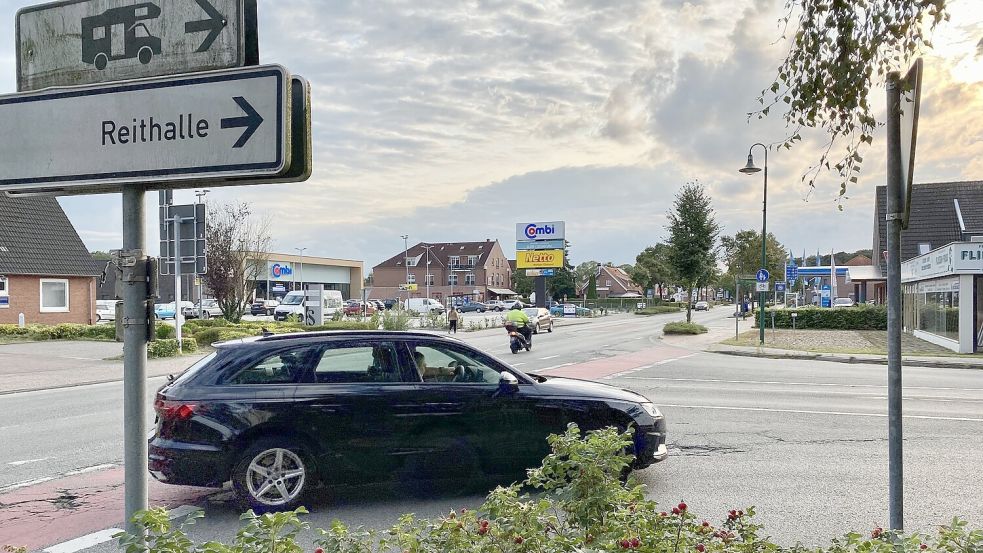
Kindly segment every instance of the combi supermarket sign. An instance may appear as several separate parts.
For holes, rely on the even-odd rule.
[[[555,221],[551,222],[540,222],[518,223],[516,226],[516,238],[517,242],[530,241],[557,240],[561,240],[565,238],[565,223],[562,221]]]
[[[559,268],[563,267],[564,263],[564,250],[561,249],[557,250],[517,251],[517,269],[536,269]]]

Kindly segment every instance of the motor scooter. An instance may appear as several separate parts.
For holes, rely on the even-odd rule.
[[[510,349],[513,354],[517,354],[519,350],[524,349],[527,351],[531,351],[531,336],[519,329],[513,322],[509,322],[504,326],[510,338]]]

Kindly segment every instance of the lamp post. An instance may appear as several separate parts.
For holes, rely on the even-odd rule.
[[[430,270],[430,251],[435,246],[431,245],[423,245],[422,247],[426,250],[427,254],[426,267],[425,279],[426,283],[426,289],[427,299],[430,299],[430,279],[431,275]]]
[[[305,247],[296,247],[293,248],[299,252],[300,262],[299,261],[300,269],[300,286],[302,290],[304,288],[303,269],[303,259],[304,251],[309,248]]]
[[[766,270],[767,264],[767,253],[766,249],[767,239],[766,225],[767,215],[767,194],[768,160],[768,149],[763,143],[755,143],[750,147],[746,166],[738,171],[742,173],[750,175],[760,172],[761,168],[755,167],[752,151],[755,146],[760,146],[764,152],[764,176],[762,230],[762,247],[761,268]],[[760,345],[764,345],[765,339],[765,318],[764,309],[766,298],[766,292],[759,292],[759,311],[760,315],[759,326],[759,341]]]
[[[406,275],[404,281],[406,284],[406,293],[407,303],[410,296],[409,287],[408,289],[409,281],[408,256],[408,235],[401,235],[401,237],[404,241],[404,266]]]

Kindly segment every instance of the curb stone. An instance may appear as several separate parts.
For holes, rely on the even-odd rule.
[[[735,349],[715,347],[711,346],[704,351],[712,353],[744,357],[752,357],[774,359],[784,359],[862,364],[887,365],[888,361],[886,357],[863,357],[847,354],[827,354],[791,351],[785,353],[774,350],[764,351],[749,348]],[[983,364],[934,359],[902,358],[902,365],[932,368],[983,370]]]

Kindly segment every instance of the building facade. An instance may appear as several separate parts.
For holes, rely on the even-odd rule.
[[[26,324],[55,324],[66,323],[95,324],[96,276],[101,275],[102,270],[93,259],[55,198],[43,197],[7,197],[0,195],[0,324],[16,324],[22,314]]]
[[[903,307],[904,330],[919,338],[948,348],[959,353],[980,353],[983,349],[983,235],[977,242],[955,242],[913,258],[902,264]]]
[[[613,298],[639,298],[643,297],[643,292],[642,287],[634,283],[626,272],[619,267],[599,266],[596,275],[596,287],[598,298],[602,299]],[[586,296],[589,282],[579,284],[578,295],[583,297]]]
[[[373,283],[371,294],[373,299],[429,297],[442,302],[450,298],[479,301],[516,296],[512,288],[512,269],[499,242],[491,239],[481,242],[419,243],[373,267]],[[399,290],[402,284],[416,285],[416,290]]]
[[[265,269],[261,269],[262,275],[256,280],[254,288],[256,298],[273,299],[281,298],[291,291],[304,289],[311,284],[323,285],[325,290],[339,290],[345,299],[358,299],[362,297],[362,291],[364,272],[362,261],[286,254],[272,252],[258,255],[258,259],[265,259]]]

